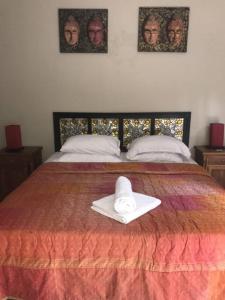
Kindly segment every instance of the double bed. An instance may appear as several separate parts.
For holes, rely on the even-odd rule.
[[[131,160],[123,159],[117,162],[57,161],[56,154],[38,168],[24,183],[8,196],[0,205],[0,298],[13,297],[26,300],[44,299],[48,300],[65,299],[171,299],[188,300],[225,299],[225,191],[198,165],[189,161],[180,162],[168,161],[159,162]],[[70,136],[87,134],[112,135],[119,138],[122,151],[126,151],[132,141],[144,135],[171,135],[188,146],[189,139],[190,112],[172,112],[170,113],[144,113],[132,114],[54,113],[55,149],[57,153]],[[156,197],[162,201],[159,206],[128,224],[123,224],[91,210],[92,202],[115,192],[115,180],[121,175],[127,177],[132,183],[133,191]]]

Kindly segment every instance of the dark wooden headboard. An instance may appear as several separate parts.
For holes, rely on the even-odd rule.
[[[130,113],[97,113],[75,112],[53,112],[54,130],[55,151],[59,151],[62,145],[69,136],[81,134],[100,134],[117,136],[121,142],[121,150],[126,151],[129,143],[136,138],[145,135],[155,135],[160,134],[173,136],[184,142],[188,147],[189,141],[189,137],[191,112],[152,112]]]

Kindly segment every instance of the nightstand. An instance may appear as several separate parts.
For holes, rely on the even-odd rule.
[[[25,146],[22,150],[14,152],[9,152],[4,149],[0,149],[0,201],[10,192],[14,189],[28,177],[42,162],[42,147],[36,146]]]
[[[204,167],[210,175],[211,175],[215,178],[217,182],[225,188],[225,149],[212,149],[206,146],[195,146],[195,158],[196,162]]]

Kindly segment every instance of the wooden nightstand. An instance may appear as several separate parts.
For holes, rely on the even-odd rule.
[[[207,171],[210,174],[215,178],[217,182],[223,186],[225,189],[225,149],[212,149],[206,146],[195,146],[195,158],[196,162],[203,166]]]
[[[6,149],[1,149],[0,152],[0,201],[10,192],[14,189],[28,177],[42,162],[42,147],[36,146],[31,147],[25,147],[21,150],[16,152],[7,152]]]

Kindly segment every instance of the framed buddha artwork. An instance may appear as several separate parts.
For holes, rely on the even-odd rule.
[[[107,53],[108,49],[107,43],[108,39],[108,9],[58,9],[59,21],[59,31],[60,53]]]
[[[189,7],[140,7],[139,10],[138,35],[138,51],[143,52],[186,52],[187,50],[188,24],[189,25]]]

